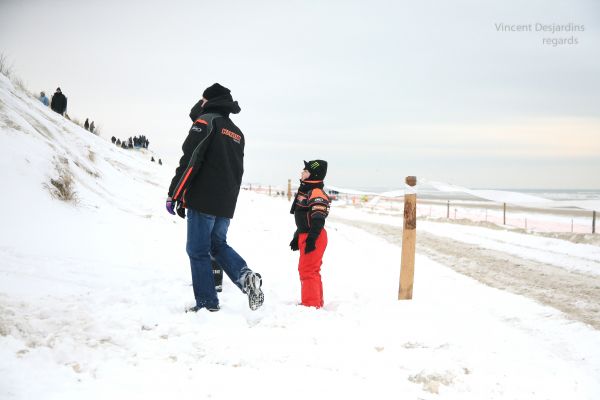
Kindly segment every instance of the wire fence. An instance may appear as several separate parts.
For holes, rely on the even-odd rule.
[[[483,224],[487,223],[505,227],[521,229],[530,232],[557,233],[577,233],[586,234],[595,233],[596,219],[595,212],[570,208],[553,209],[516,206],[488,201],[474,201],[421,198],[417,199],[417,218],[424,219],[467,221]],[[329,193],[335,205],[360,209],[365,211],[393,216],[402,216],[404,208],[404,197],[382,197],[370,195],[361,195],[341,194],[333,192]],[[253,185],[245,185],[243,189],[270,196],[286,198],[288,194],[285,186]]]

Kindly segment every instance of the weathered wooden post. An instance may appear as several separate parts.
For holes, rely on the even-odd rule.
[[[449,219],[450,211],[450,200],[448,200],[447,203],[447,219]]]
[[[404,197],[404,219],[403,226],[402,249],[401,261],[400,282],[398,296],[398,300],[407,300],[412,299],[413,289],[416,239],[416,192],[413,188],[417,182],[416,176],[410,176],[405,178],[408,187]]]
[[[596,212],[594,209],[592,217],[592,233],[595,234],[596,220]]]
[[[503,225],[506,225],[506,203],[503,203]]]
[[[572,217],[571,222],[571,233],[573,233],[574,229],[574,222]]]
[[[271,185],[269,185],[269,187],[268,192],[270,198],[271,195]]]
[[[291,201],[292,194],[291,183],[291,179],[288,179],[288,184],[287,195],[288,201]]]

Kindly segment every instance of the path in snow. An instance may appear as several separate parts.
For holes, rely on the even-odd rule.
[[[531,298],[565,313],[569,318],[589,324],[600,331],[600,276],[569,270],[499,251],[417,230],[417,250],[431,258],[489,286]],[[401,236],[399,228],[395,226],[354,220],[336,217],[331,217],[332,220],[360,228],[384,238],[394,244],[401,245]]]

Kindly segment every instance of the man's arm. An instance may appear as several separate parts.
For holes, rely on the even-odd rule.
[[[168,197],[173,197],[178,194],[187,181],[181,178],[191,179],[192,168],[197,168],[201,165],[208,142],[208,125],[206,121],[199,119],[194,122],[182,146],[183,154],[180,160],[179,165],[176,169],[175,174],[171,182],[168,193]],[[195,150],[196,151],[194,165],[189,165]]]

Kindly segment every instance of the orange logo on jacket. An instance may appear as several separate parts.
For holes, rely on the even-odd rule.
[[[235,133],[225,128],[222,128],[221,133],[224,135],[231,137],[236,143],[240,143],[241,141],[241,135]]]

